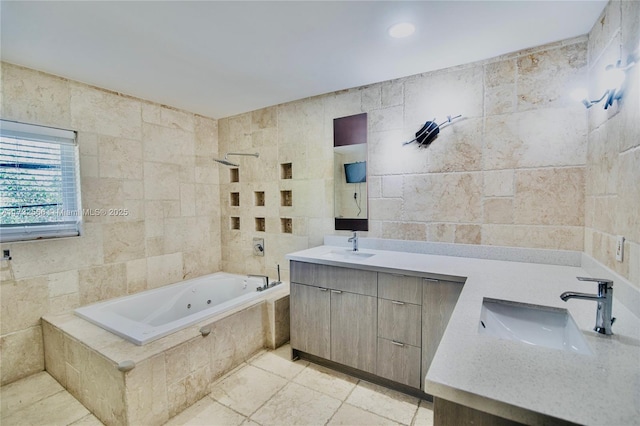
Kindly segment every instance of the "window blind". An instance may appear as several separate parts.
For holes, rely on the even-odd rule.
[[[0,242],[6,242],[58,237],[77,236],[81,232],[82,213],[80,203],[78,154],[76,135],[73,131],[0,120]]]

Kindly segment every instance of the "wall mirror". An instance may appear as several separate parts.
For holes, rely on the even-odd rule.
[[[335,230],[367,231],[368,227],[367,138],[367,113],[334,119],[334,186]]]

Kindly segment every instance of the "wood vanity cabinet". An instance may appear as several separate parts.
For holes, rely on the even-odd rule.
[[[377,375],[408,386],[419,389],[421,385],[421,339],[422,283],[419,277],[406,276],[397,274],[378,273],[378,316]]]
[[[376,272],[291,261],[291,344],[292,348],[367,372],[376,373],[377,278]]]
[[[422,389],[424,378],[464,283],[436,280],[399,274],[386,273],[301,262],[291,260],[291,295],[290,299],[291,321],[291,346],[293,350],[312,355],[377,376],[412,389]]]
[[[422,371],[426,374],[435,355],[438,346],[446,329],[447,325],[463,287],[464,283],[442,280],[431,279],[425,278],[423,287],[422,336]]]

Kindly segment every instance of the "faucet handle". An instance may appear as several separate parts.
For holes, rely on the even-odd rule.
[[[613,281],[608,279],[601,278],[597,278],[583,277],[578,276],[577,279],[580,281],[584,281],[595,282],[599,284],[600,285],[606,285],[607,288],[610,289],[613,287]]]

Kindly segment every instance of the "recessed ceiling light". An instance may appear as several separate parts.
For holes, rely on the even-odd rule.
[[[389,28],[388,32],[391,37],[396,38],[402,38],[407,37],[411,35],[415,32],[415,27],[412,23],[405,22],[395,24]]]

